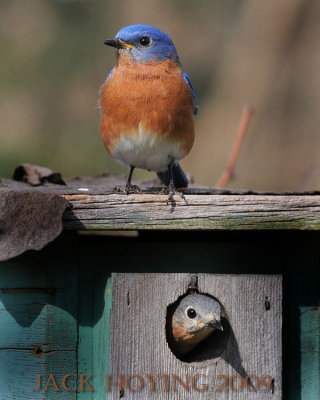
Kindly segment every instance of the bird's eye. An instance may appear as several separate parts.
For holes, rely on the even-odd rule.
[[[195,318],[197,314],[195,310],[193,308],[189,308],[187,311],[187,316],[192,319],[193,319]]]
[[[151,39],[149,37],[145,36],[146,37],[142,37],[139,41],[139,42],[142,46],[146,46],[145,47],[150,45],[151,43]]]

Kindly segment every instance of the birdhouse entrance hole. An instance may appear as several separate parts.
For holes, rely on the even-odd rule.
[[[178,297],[176,301],[167,306],[166,323],[166,339],[169,347],[173,354],[180,360],[187,363],[199,363],[206,365],[218,359],[222,354],[227,344],[231,328],[226,316],[223,305],[219,301],[217,298],[207,293],[203,293],[199,292],[198,288],[192,285],[192,287],[188,289],[186,293]],[[173,334],[173,317],[183,299],[194,293],[207,297],[220,305],[221,309],[220,327],[224,330],[215,329],[205,338],[197,343],[191,350],[183,354],[177,348],[176,341]],[[194,311],[189,312],[189,314],[194,313]]]

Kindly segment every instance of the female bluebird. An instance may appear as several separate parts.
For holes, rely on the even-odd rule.
[[[117,54],[117,64],[108,75],[101,91],[101,118],[100,129],[103,142],[107,150],[115,160],[130,167],[130,172],[125,189],[127,193],[140,190],[135,186],[131,185],[132,174],[135,167],[157,172],[159,177],[168,186],[169,200],[173,198],[175,187],[187,187],[188,181],[177,161],[183,158],[189,153],[194,141],[194,129],[193,116],[197,111],[197,104],[191,82],[187,75],[182,69],[175,47],[168,34],[148,25],[133,25],[121,29],[117,34],[114,39],[106,40],[105,44],[116,48]]]
[[[210,297],[205,295],[195,293],[188,295],[182,299],[176,310],[174,312],[172,317],[170,338],[172,337],[171,347],[174,353],[179,357],[184,355],[192,350],[196,345],[209,336],[216,329],[223,331],[223,328],[221,322],[221,315],[222,311],[221,306],[217,301]]]

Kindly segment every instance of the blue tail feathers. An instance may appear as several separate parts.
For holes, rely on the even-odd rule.
[[[173,165],[172,166],[172,170],[174,185],[177,189],[180,188],[185,188],[187,187],[189,182],[186,176],[181,167],[177,161],[174,161]],[[165,170],[157,173],[158,176],[161,182],[167,186],[169,185],[170,181],[170,175],[169,168]]]

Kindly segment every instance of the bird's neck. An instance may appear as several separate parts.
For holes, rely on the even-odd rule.
[[[126,54],[119,54],[118,61],[116,68],[118,72],[122,72],[122,71],[126,74],[131,74],[140,75],[144,77],[160,77],[164,75],[168,78],[171,74],[175,74],[178,70],[181,74],[181,65],[175,60],[168,59],[159,61],[153,60],[146,62],[135,62],[131,56]]]

